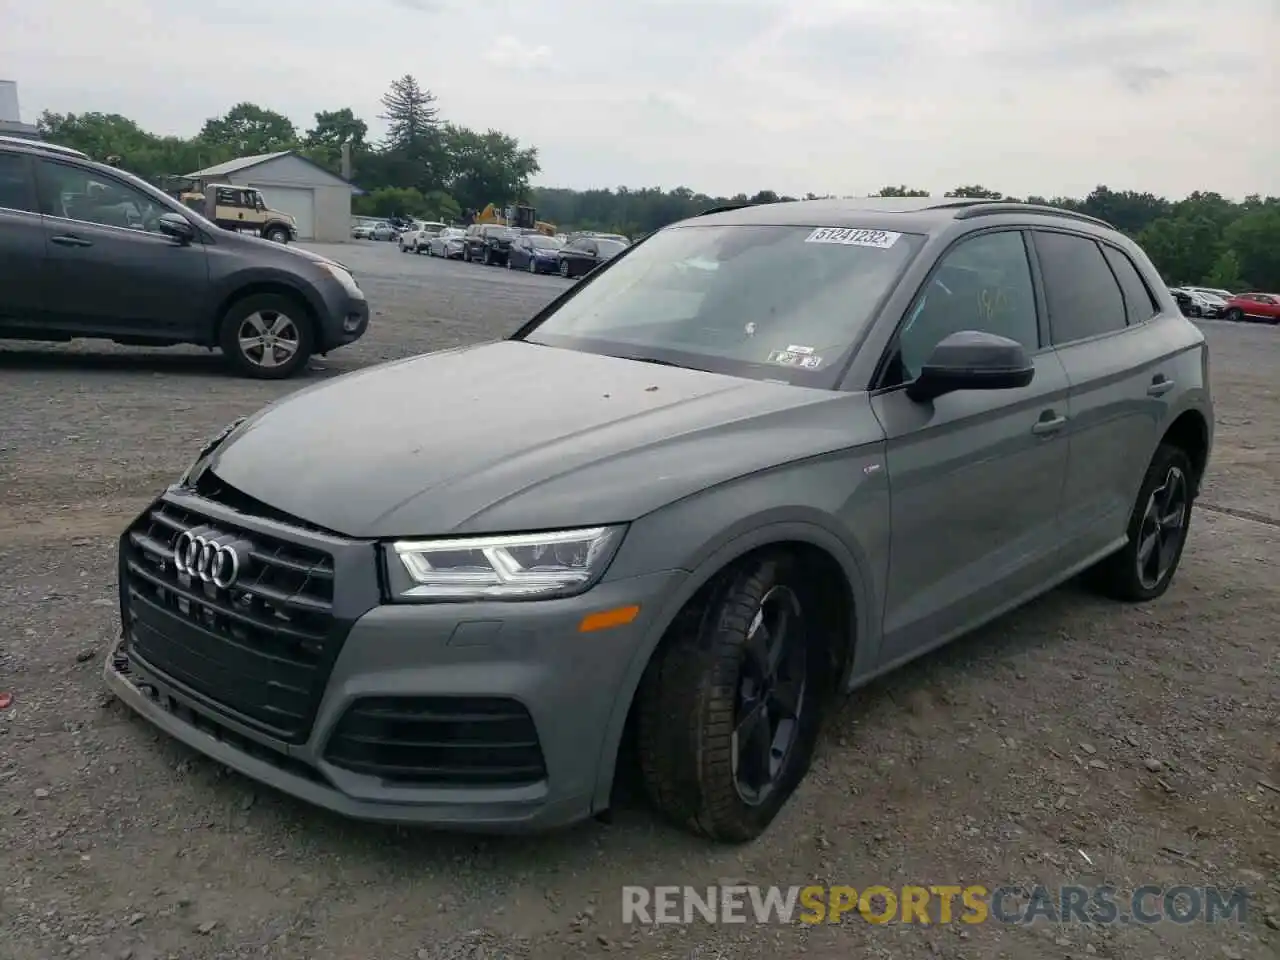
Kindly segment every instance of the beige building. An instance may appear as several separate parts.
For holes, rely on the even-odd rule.
[[[363,192],[349,182],[291,150],[240,158],[185,175],[204,184],[224,183],[257,188],[270,208],[292,215],[296,221],[299,239],[326,242],[344,242],[350,240],[352,196]]]

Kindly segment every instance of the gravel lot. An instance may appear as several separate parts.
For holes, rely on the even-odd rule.
[[[15,696],[0,725],[0,958],[332,958],[441,960],[620,956],[758,958],[1277,957],[1280,953],[1280,529],[1279,329],[1208,323],[1219,413],[1217,448],[1181,571],[1170,594],[1150,607],[1112,606],[1071,585],[857,694],[830,725],[811,776],[767,837],[743,849],[712,848],[658,823],[638,799],[627,799],[612,821],[539,838],[481,840],[349,823],[266,791],[164,738],[103,695],[101,651],[117,627],[113,540],[130,518],[184,467],[199,441],[230,420],[306,383],[384,360],[506,334],[564,287],[565,281],[398,254],[395,245],[359,243],[332,249],[358,272],[376,313],[370,335],[292,384],[259,384],[227,377],[216,358],[199,350],[138,351],[94,343],[54,347],[0,343],[0,686]],[[764,883],[932,884],[1243,885],[1252,892],[1247,926],[872,926],[859,920],[817,927],[623,927],[619,911],[622,884],[709,884],[733,880]]]

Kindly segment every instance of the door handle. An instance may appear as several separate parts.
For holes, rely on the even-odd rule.
[[[1037,422],[1032,426],[1032,433],[1039,436],[1051,435],[1061,430],[1067,421],[1067,417],[1055,414],[1051,411],[1045,411]]]
[[[1154,397],[1160,397],[1167,393],[1175,387],[1175,382],[1165,377],[1161,374],[1154,377],[1152,382],[1147,391],[1148,395]]]
[[[93,242],[70,234],[66,235],[61,235],[50,238],[50,242],[61,246],[72,247],[91,247]]]

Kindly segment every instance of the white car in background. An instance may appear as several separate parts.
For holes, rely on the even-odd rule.
[[[386,220],[381,220],[374,225],[370,233],[369,239],[377,241],[390,241],[395,239],[398,232],[395,226]]]
[[[353,239],[373,239],[373,231],[382,222],[379,218],[357,216],[352,218],[352,228],[351,235]]]
[[[465,230],[455,227],[447,227],[431,238],[427,246],[426,251],[429,256],[436,256],[448,259],[463,259]]]
[[[430,240],[447,227],[443,222],[415,220],[409,229],[399,235],[399,248],[402,253],[423,253]]]

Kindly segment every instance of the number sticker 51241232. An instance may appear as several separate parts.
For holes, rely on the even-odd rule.
[[[849,228],[820,227],[816,229],[807,237],[805,242],[858,246],[885,249],[893,246],[901,236],[900,233],[881,230]]]

